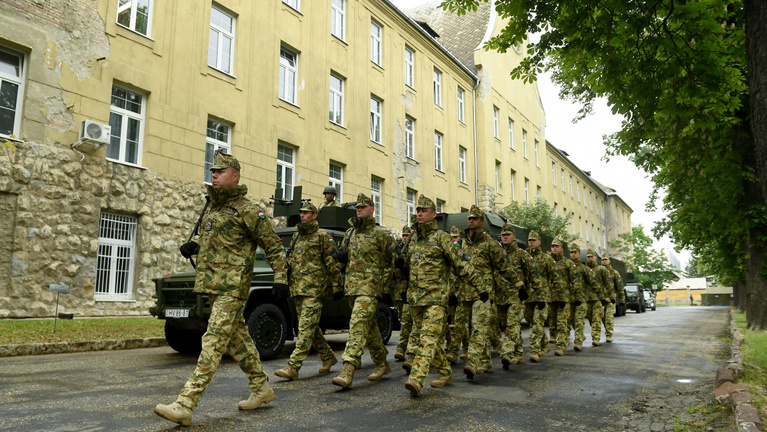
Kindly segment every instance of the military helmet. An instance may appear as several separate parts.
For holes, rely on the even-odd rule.
[[[328,193],[332,193],[333,195],[337,195],[337,193],[335,187],[331,185],[329,185],[324,188],[323,193],[324,194]]]
[[[235,157],[224,152],[220,150],[216,150],[214,155],[214,159],[213,164],[210,169],[211,171],[224,169],[229,167],[234,168],[238,172],[240,172],[241,168],[239,161]]]

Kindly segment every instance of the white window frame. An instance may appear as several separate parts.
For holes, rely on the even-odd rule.
[[[566,191],[565,186],[565,170],[563,169],[561,169],[561,176],[560,181],[561,179],[561,184],[562,192],[564,192]]]
[[[442,199],[437,199],[436,202],[436,212],[439,213],[444,213],[445,201],[441,200]]]
[[[499,139],[500,139],[499,122],[499,110],[497,107],[493,106],[493,122],[494,134],[494,138]]]
[[[537,199],[541,199],[542,197],[542,190],[541,186],[537,186],[536,193],[537,191]]]
[[[558,217],[558,205],[555,201],[554,205],[554,209],[555,217]]]
[[[110,142],[107,146],[106,159],[120,163],[138,166],[142,165],[144,132],[146,120],[146,95],[114,84],[112,90],[112,100],[110,108],[110,119],[111,133]],[[132,143],[128,142],[128,133],[133,129],[138,133]],[[120,98],[114,94],[117,90],[125,92],[125,98]],[[131,122],[138,122],[138,129],[130,128]],[[125,107],[138,105],[139,112]],[[115,105],[115,101],[123,101],[124,107]],[[131,144],[136,147],[129,154]],[[121,124],[114,123],[119,116]],[[118,145],[117,154],[112,150]],[[134,102],[138,98],[138,103]]]
[[[136,235],[138,219],[133,216],[103,212],[100,217],[94,298],[97,301],[126,301],[133,300],[133,285],[136,261]]]
[[[20,135],[20,125],[22,117],[23,108],[24,94],[26,67],[26,55],[0,46],[0,55],[7,55],[17,58],[18,62],[18,67],[14,68],[16,73],[9,73],[0,68],[0,87],[16,86],[16,98],[13,109],[13,118],[11,127],[9,131],[0,131],[0,136],[6,136],[13,135],[17,137]],[[1,112],[8,108],[0,107]],[[6,65],[13,66],[7,63],[4,63]]]
[[[574,196],[573,187],[573,177],[571,174],[569,177],[569,182],[571,198],[575,197]]]
[[[443,135],[440,133],[435,131],[434,138],[435,160],[435,169],[443,173]]]
[[[552,162],[552,184],[555,188],[556,186],[556,163],[554,162]]]
[[[459,147],[459,179],[462,183],[466,184],[466,149],[462,147]]]
[[[495,185],[496,193],[498,194],[502,194],[501,190],[502,186],[501,171],[501,162],[500,162],[496,160],[495,165]]]
[[[282,143],[278,143],[277,156],[277,173],[275,189],[283,188],[283,197],[278,197],[287,200],[292,200],[293,187],[295,186],[296,150],[294,147]],[[289,154],[290,160],[285,159]]]
[[[407,188],[406,193],[406,209],[407,213],[405,218],[407,222],[405,223],[409,223],[412,215],[416,214],[416,197],[417,193],[414,189]]]
[[[343,185],[344,169],[343,165],[333,162],[329,162],[329,185],[334,187],[336,191],[336,195],[335,199],[339,202],[343,202]]]
[[[373,202],[374,206],[374,217],[376,221],[379,225],[382,224],[382,197],[383,179],[378,178],[373,176],[371,179],[371,198]]]
[[[511,194],[511,198],[512,200],[516,200],[515,189],[515,176],[516,172],[512,169],[510,172],[510,182]]]
[[[300,12],[300,4],[301,6],[300,0],[282,0],[284,4],[288,5],[290,7],[295,10]]]
[[[576,183],[576,188],[577,200],[580,204],[581,201],[580,194],[580,183],[578,180]]]
[[[144,33],[137,28],[139,13],[139,1],[133,0],[118,0],[116,23],[121,26],[151,39],[151,32],[153,9],[153,4],[154,0],[144,0],[140,2],[145,4],[147,9],[146,18],[146,30]],[[120,22],[121,14],[123,14],[127,12],[128,23],[126,24]],[[123,15],[124,18],[127,15]]]
[[[442,108],[442,99],[441,95],[442,81],[442,72],[435,68],[433,70],[433,82],[434,100],[434,104]]]
[[[458,119],[461,123],[465,123],[465,104],[464,100],[465,92],[461,87],[457,87],[457,99]]]
[[[529,203],[529,179],[525,177],[524,182],[525,201],[525,203]]]
[[[379,66],[382,66],[382,54],[383,26],[374,20],[371,20],[371,49],[370,53],[372,62]]]
[[[294,51],[282,45],[280,52],[279,89],[278,97],[283,100],[297,106],[298,72],[298,65],[299,55]],[[292,58],[287,58],[292,56]]]
[[[514,144],[514,121],[510,118],[508,119],[509,129],[509,148],[513,150],[515,149]]]
[[[535,161],[536,167],[539,167],[539,144],[538,140],[534,140],[534,145]]]
[[[522,132],[522,139],[523,153],[523,157],[528,160],[527,145],[527,131],[523,129]]]
[[[406,115],[405,122],[405,151],[406,157],[411,159],[415,159],[414,151],[415,145],[415,119],[414,119]]]
[[[346,11],[346,0],[331,0],[331,34],[341,40],[345,42],[345,33],[346,27],[345,23]]]
[[[414,89],[414,75],[415,67],[414,69],[415,57],[415,51],[406,45],[405,50],[405,84],[410,87]]]
[[[343,126],[344,122],[344,96],[345,80],[337,75],[331,73],[330,77],[329,96],[329,121],[338,125]],[[339,83],[338,88],[334,88],[334,79]]]
[[[222,8],[212,5],[211,8],[211,14],[208,53],[208,65],[227,74],[233,75],[234,54],[236,27],[236,18],[231,14]],[[216,13],[225,17],[231,19],[231,29],[227,29],[221,26],[220,23],[214,23],[217,17]],[[225,40],[230,41],[228,53],[222,48]],[[214,63],[211,65],[211,57],[212,49],[215,49],[215,56]],[[215,47],[212,36],[216,34]],[[228,55],[228,59],[224,56]]]
[[[370,140],[381,145],[382,141],[382,108],[383,102],[378,98],[371,96],[370,101]]]
[[[218,150],[231,155],[231,149],[232,127],[230,124],[208,117],[206,127],[206,143],[204,167],[204,183],[211,184],[212,180],[212,174],[210,170],[213,164],[215,152]]]

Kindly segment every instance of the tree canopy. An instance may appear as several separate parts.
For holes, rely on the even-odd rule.
[[[571,242],[579,238],[579,236],[568,233],[567,227],[571,223],[572,215],[559,216],[555,215],[554,209],[545,201],[541,199],[537,199],[531,203],[520,203],[513,201],[499,212],[501,216],[515,224],[538,232],[553,237],[559,236],[566,242]]]
[[[653,249],[653,240],[644,232],[644,228],[641,224],[632,227],[632,231],[620,234],[618,240],[610,243],[611,248],[615,248],[623,253],[627,269],[632,271],[637,279],[644,287],[649,288],[656,284],[659,288],[666,283],[677,279],[667,257],[661,250]]]

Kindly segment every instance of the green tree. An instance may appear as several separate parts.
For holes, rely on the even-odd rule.
[[[527,44],[527,56],[510,75],[531,82],[542,70],[550,70],[553,81],[560,86],[560,96],[582,104],[581,117],[590,114],[595,98],[604,97],[614,113],[623,116],[622,130],[606,138],[607,155],[627,155],[639,167],[650,174],[656,188],[647,207],[656,207],[660,190],[664,193],[662,208],[668,216],[653,228],[654,236],[668,234],[677,245],[703,258],[723,281],[733,281],[737,306],[746,311],[750,328],[767,328],[767,286],[765,278],[767,231],[767,190],[761,188],[767,181],[767,92],[757,90],[767,87],[767,24],[767,4],[758,0],[701,0],[693,2],[674,1],[578,0],[495,0],[495,10],[509,22],[502,32],[488,41],[484,47],[502,52],[525,41],[527,33],[541,34],[538,42]],[[459,14],[476,9],[479,0],[445,0],[444,7]]]
[[[534,202],[521,204],[514,201],[499,212],[501,216],[515,224],[538,232],[552,237],[561,236],[565,242],[572,242],[580,237],[573,234],[569,234],[567,227],[571,223],[572,215],[556,216],[553,208],[545,201],[537,198]]]
[[[667,257],[661,250],[653,249],[653,240],[644,232],[644,228],[641,224],[632,227],[632,231],[620,234],[618,240],[610,243],[610,247],[618,250],[623,254],[627,269],[633,272],[635,277],[644,287],[650,288],[654,285],[661,287],[666,283],[677,279]]]
[[[699,261],[699,260],[696,256],[692,256],[686,265],[684,271],[684,276],[690,278],[694,278],[705,277],[706,275],[705,271],[702,269],[703,265]]]

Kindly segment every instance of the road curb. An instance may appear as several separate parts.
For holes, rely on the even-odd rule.
[[[157,347],[166,346],[168,341],[163,337],[156,337],[152,338],[137,338],[121,339],[67,342],[41,343],[6,345],[0,345],[0,357],[22,356],[31,355],[83,352],[91,351],[110,350],[116,350]]]
[[[730,333],[732,338],[731,347],[731,357],[727,362],[727,366],[719,369],[716,375],[714,396],[719,404],[731,404],[735,415],[735,431],[748,432],[764,431],[764,427],[757,408],[752,404],[753,398],[748,385],[735,385],[734,380],[743,374],[743,361],[741,350],[744,339],[736,325],[734,308],[730,308]]]

